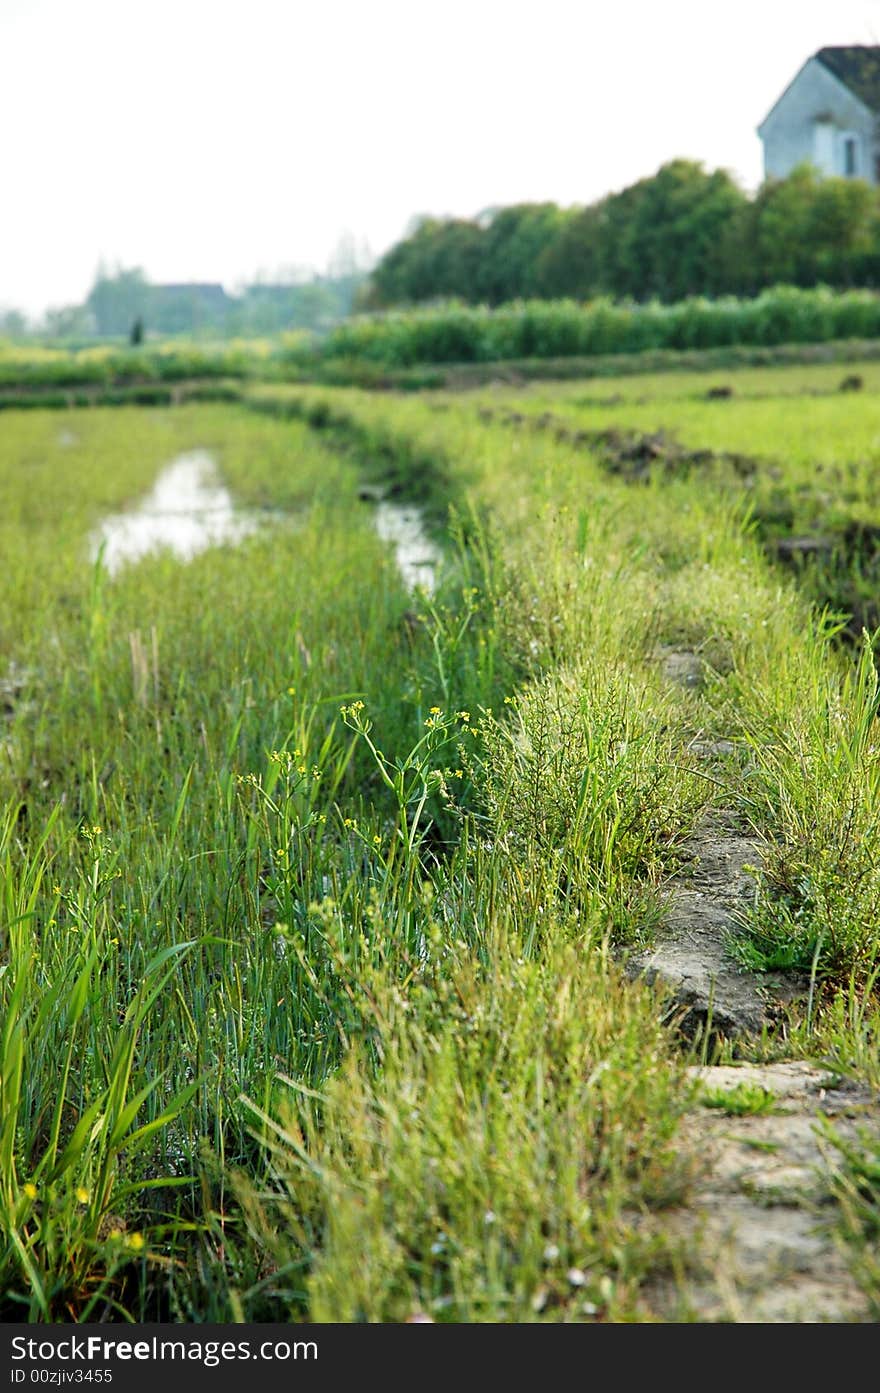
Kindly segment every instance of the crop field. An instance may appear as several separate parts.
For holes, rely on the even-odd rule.
[[[239,402],[4,411],[0,417],[0,534],[5,575],[0,631],[0,1315],[34,1321],[625,1321],[749,1319],[763,1286],[718,1269],[717,1245],[686,1223],[698,1211],[707,1119],[747,1129],[753,1155],[781,1145],[771,1079],[811,1069],[835,1104],[816,1119],[831,1158],[822,1191],[778,1202],[824,1224],[823,1287],[789,1264],[802,1319],[875,1319],[880,1311],[880,848],[876,638],[880,623],[880,363],[852,362],[397,394],[276,383],[244,387]],[[752,993],[745,1016],[644,965],[669,936],[674,896],[711,899],[732,990]],[[201,541],[112,559],[110,522],[138,514],[167,524],[200,512]],[[162,505],[161,478],[176,460],[201,479],[189,505]],[[736,839],[751,849],[733,894],[719,866]],[[413,590],[402,553],[405,522],[426,583]],[[227,498],[238,522],[221,538]]]

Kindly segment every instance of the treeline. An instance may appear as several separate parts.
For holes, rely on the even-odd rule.
[[[694,296],[754,295],[772,285],[854,287],[880,286],[880,191],[857,179],[820,178],[810,165],[799,166],[787,179],[767,181],[750,199],[725,171],[708,172],[696,163],[676,159],[654,175],[587,207],[563,209],[552,203],[522,204],[504,208],[476,220],[427,218],[383,257],[372,274],[363,302],[372,309],[450,298],[493,306],[519,299],[591,299],[603,296],[619,300],[675,302]]]
[[[83,307],[85,325],[103,338],[128,334],[138,320],[146,333],[160,336],[191,335],[207,333],[222,336],[245,336],[269,334],[297,329],[324,330],[347,317],[363,275],[356,272],[333,277],[317,275],[294,283],[253,283],[232,296],[217,283],[152,284],[139,269],[98,276]]]
[[[365,278],[365,271],[356,268],[336,274],[315,275],[288,282],[257,281],[230,295],[219,283],[203,282],[160,284],[151,283],[140,268],[99,271],[84,303],[47,311],[40,331],[49,337],[84,342],[94,339],[142,337],[253,337],[299,330],[325,332],[351,314],[356,295]],[[24,339],[31,331],[22,314],[11,310],[0,317],[0,335]]]

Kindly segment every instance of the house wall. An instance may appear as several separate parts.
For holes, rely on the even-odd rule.
[[[800,71],[757,131],[763,142],[765,177],[785,178],[798,163],[811,162],[825,175],[846,175],[846,141],[855,140],[855,176],[877,184],[877,162],[880,152],[877,118],[821,63],[812,57]]]

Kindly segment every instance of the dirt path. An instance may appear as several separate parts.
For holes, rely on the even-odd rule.
[[[830,1121],[841,1137],[853,1142],[865,1126],[880,1135],[880,1106],[870,1090],[835,1078],[819,1067],[800,1061],[773,1065],[712,1067],[694,1072],[714,1094],[741,1089],[743,1084],[758,1085],[776,1098],[773,1112],[735,1117],[699,1104],[686,1118],[681,1135],[682,1144],[702,1161],[687,1207],[662,1216],[663,1231],[688,1254],[686,1270],[650,1286],[645,1293],[646,1309],[662,1320],[733,1321],[771,1323],[861,1322],[872,1319],[869,1302],[849,1272],[845,1255],[835,1238],[833,1182],[839,1167],[839,1153],[823,1132],[823,1120]]]
[[[651,981],[659,979],[668,986],[677,1005],[684,1008],[681,1027],[692,1036],[700,1029],[729,1037],[760,1033],[762,1027],[778,1019],[784,1006],[802,993],[806,984],[801,977],[782,973],[758,976],[742,969],[731,954],[728,945],[740,929],[740,917],[754,894],[754,882],[748,868],[760,862],[760,844],[738,825],[734,813],[718,809],[707,814],[683,848],[684,864],[667,889],[667,916],[654,948],[631,959],[630,971]]]
[[[840,1169],[840,1152],[827,1137],[829,1121],[843,1140],[857,1142],[860,1129],[880,1137],[880,1099],[869,1088],[835,1077],[817,1064],[802,1060],[766,1065],[707,1066],[691,1072],[716,1105],[710,1109],[698,1100],[685,1118],[680,1135],[683,1149],[699,1160],[688,1206],[660,1217],[662,1230],[687,1257],[679,1271],[645,1291],[646,1313],[662,1320],[777,1322],[865,1321],[872,1319],[869,1302],[853,1278],[835,1235],[834,1181]],[[654,948],[631,961],[629,971],[666,984],[687,1033],[706,1032],[737,1039],[743,1053],[750,1037],[773,1025],[810,984],[799,974],[754,974],[741,970],[728,949],[756,887],[749,868],[760,863],[761,844],[740,825],[732,809],[721,807],[708,812],[685,846],[682,866],[668,884],[668,912]],[[700,662],[694,653],[659,654],[666,678],[688,689],[700,685]],[[691,749],[716,765],[736,748],[722,740]],[[739,1115],[744,1093],[760,1099],[760,1111]]]

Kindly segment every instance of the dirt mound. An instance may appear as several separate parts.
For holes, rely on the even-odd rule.
[[[751,478],[760,467],[760,461],[743,453],[690,448],[684,445],[672,434],[661,429],[648,433],[611,428],[595,431],[573,429],[551,412],[530,416],[514,411],[497,411],[483,406],[478,412],[480,419],[487,422],[497,419],[504,425],[539,431],[552,430],[558,442],[589,450],[609,472],[632,482],[646,482],[657,469],[671,478],[685,476],[693,470],[720,466],[732,470],[741,479]]]

